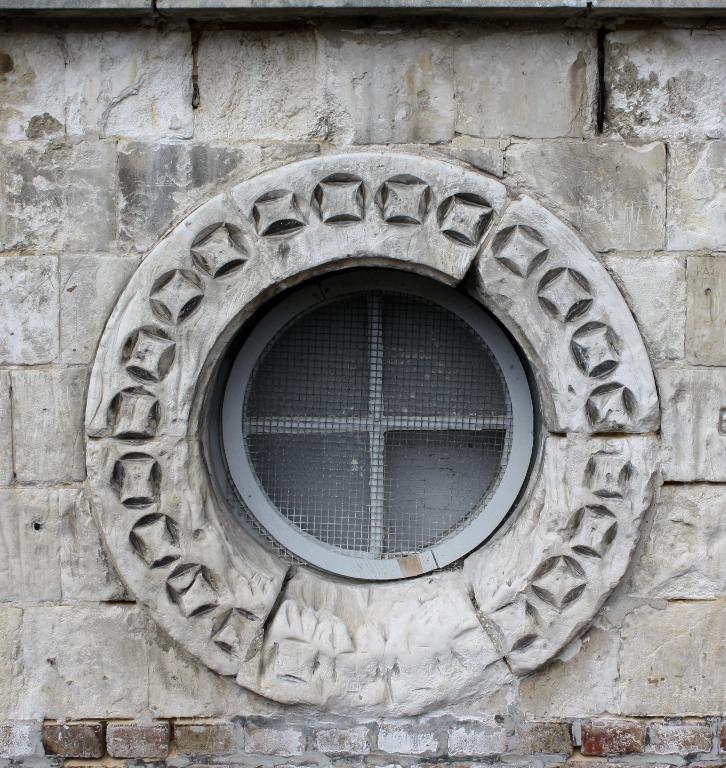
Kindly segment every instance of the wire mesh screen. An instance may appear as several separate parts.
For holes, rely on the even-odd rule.
[[[385,290],[363,292],[321,305],[290,321],[267,345],[256,364],[243,401],[242,431],[250,462],[269,500],[292,525],[326,545],[363,557],[384,559],[420,552],[455,534],[482,510],[496,489],[509,457],[512,429],[512,407],[499,365],[480,336],[454,313],[422,297]]]

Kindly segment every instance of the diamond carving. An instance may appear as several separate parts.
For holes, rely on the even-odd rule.
[[[160,415],[160,407],[157,397],[141,387],[132,387],[123,390],[113,397],[109,407],[108,418],[109,426],[112,436],[123,439],[145,439],[155,436],[158,427]]]
[[[549,271],[541,280],[538,287],[538,299],[544,310],[552,317],[562,322],[569,322],[585,314],[591,307],[593,300],[590,286],[586,278],[577,271],[567,268],[558,268]]]
[[[584,570],[575,559],[564,555],[549,558],[542,563],[535,573],[532,583],[532,590],[542,601],[549,604],[558,609],[562,609],[577,600],[582,594],[586,586]]]
[[[628,461],[624,461],[620,455],[600,452],[590,458],[585,469],[585,485],[596,497],[618,499],[622,498],[632,478],[634,471],[632,464]]]
[[[365,205],[365,190],[363,182],[359,177],[348,174],[335,174],[325,178],[315,187],[312,204],[322,221],[327,224],[342,224],[363,221]]]
[[[603,556],[612,543],[617,532],[617,521],[612,512],[602,505],[588,505],[577,511],[570,523],[570,545],[575,553],[598,558]]]
[[[258,233],[263,236],[280,236],[293,234],[305,226],[306,220],[301,210],[299,198],[292,192],[285,190],[276,190],[259,197],[253,206],[252,215]]]
[[[594,378],[602,377],[611,373],[619,364],[620,356],[618,351],[619,341],[616,335],[609,326],[599,322],[591,322],[584,325],[576,331],[572,338],[570,347],[577,366],[587,375]]]
[[[608,426],[614,428],[619,428],[627,424],[633,415],[636,406],[635,397],[631,390],[615,381],[598,387],[591,392],[585,406],[587,417],[592,425],[598,427]]]
[[[488,202],[482,197],[474,194],[466,193],[459,193],[449,197],[438,207],[438,223],[443,234],[455,241],[468,246],[478,245],[482,238],[491,219],[492,209]]]
[[[115,462],[111,480],[111,484],[117,494],[120,501],[124,506],[132,508],[149,506],[158,501],[161,476],[159,464],[153,457],[142,453],[128,453]]]
[[[209,570],[204,566],[195,563],[179,565],[167,580],[167,592],[170,598],[177,606],[182,614],[188,618],[200,616],[214,609],[217,605],[217,593]]]
[[[377,195],[377,200],[382,216],[386,222],[393,224],[416,225],[423,224],[431,202],[431,190],[428,184],[415,176],[399,175],[388,179],[381,187]]]
[[[215,279],[224,276],[241,268],[246,262],[248,258],[248,252],[244,245],[242,235],[238,228],[228,223],[219,223],[210,228],[205,228],[195,239],[191,248],[191,254],[194,264],[201,270]]]
[[[179,537],[178,526],[172,518],[166,515],[157,513],[144,516],[135,523],[129,536],[132,547],[145,563],[152,569],[164,567],[179,559],[181,552],[179,545]]]
[[[215,620],[212,629],[212,640],[223,651],[244,661],[255,654],[259,649],[261,638],[251,647],[245,647],[251,635],[250,625],[255,622],[259,623],[258,617],[247,611],[235,608],[224,613]]]
[[[520,596],[515,601],[505,604],[492,613],[492,618],[503,634],[504,644],[502,651],[506,653],[520,651],[530,646],[537,639],[539,632],[538,626],[539,616],[536,610],[529,601]]]
[[[175,269],[163,275],[155,281],[150,294],[150,303],[155,315],[162,320],[176,325],[191,315],[200,304],[204,294],[201,282],[197,276],[189,270]]]
[[[492,244],[492,249],[497,261],[512,272],[521,277],[527,277],[545,261],[548,255],[548,249],[537,231],[531,227],[519,224],[507,228],[498,233]]]
[[[141,328],[130,336],[125,343],[122,355],[128,373],[134,377],[143,381],[160,382],[168,373],[175,358],[175,344],[164,332],[154,328]]]

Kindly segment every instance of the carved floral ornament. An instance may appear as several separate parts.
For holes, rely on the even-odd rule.
[[[117,303],[103,336],[93,369],[87,411],[89,481],[96,515],[117,566],[131,590],[175,640],[218,673],[235,677],[240,685],[278,701],[308,703],[341,712],[359,710],[391,715],[415,714],[493,690],[551,659],[586,626],[626,570],[657,471],[658,400],[648,357],[629,309],[607,272],[570,229],[531,198],[511,199],[504,184],[467,168],[420,156],[363,153],[316,158],[288,165],[239,184],[188,215],[144,260]],[[539,455],[517,510],[493,539],[467,557],[460,568],[387,584],[339,580],[302,566],[291,568],[254,541],[233,519],[213,487],[204,454],[204,402],[212,371],[238,327],[274,293],[319,272],[361,265],[394,266],[431,276],[463,288],[495,314],[519,342],[537,377],[542,425]]]

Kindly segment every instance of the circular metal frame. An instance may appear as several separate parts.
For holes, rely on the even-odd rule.
[[[222,438],[225,460],[241,501],[269,535],[292,554],[322,570],[357,579],[378,580],[396,579],[428,572],[450,564],[483,543],[509,513],[526,481],[534,445],[534,415],[532,398],[526,372],[510,340],[486,310],[450,288],[428,279],[391,270],[378,270],[374,272],[337,275],[322,279],[298,290],[271,310],[254,328],[238,353],[226,383],[222,406]],[[245,446],[242,418],[245,394],[256,364],[271,340],[291,321],[316,305],[353,293],[386,288],[430,300],[455,314],[477,333],[498,363],[509,393],[512,411],[511,450],[497,488],[488,500],[459,531],[417,554],[377,560],[365,553],[334,548],[309,535],[287,520],[268,497],[260,483]]]

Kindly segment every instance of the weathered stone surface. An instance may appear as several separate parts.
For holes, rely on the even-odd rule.
[[[654,363],[683,359],[686,330],[686,279],[685,258],[679,255],[654,254],[650,255],[608,254],[603,257],[603,262],[622,291],[642,334],[650,359]]]
[[[321,728],[316,730],[314,736],[316,750],[331,755],[367,755],[371,751],[369,730],[365,725],[351,728]]]
[[[22,609],[13,606],[5,605],[0,607],[0,718],[9,719],[18,716],[18,697],[21,692],[23,676],[21,644],[22,622]]]
[[[327,105],[327,114],[319,122],[313,135],[325,139],[345,138],[354,144],[440,143],[454,138],[455,107],[454,102],[454,71],[451,42],[447,35],[429,31],[422,34],[405,25],[387,25],[377,30],[355,29],[341,33],[340,27],[323,28],[320,42],[323,64],[321,74],[325,89],[321,95]]]
[[[678,754],[686,756],[701,753],[710,753],[713,745],[713,737],[711,725],[705,721],[691,721],[682,723],[665,721],[667,722],[653,722],[648,725],[648,744],[646,751],[658,754]]]
[[[15,469],[18,482],[78,481],[85,478],[83,427],[84,394],[86,389],[87,372],[85,368],[59,368],[31,371],[12,371],[13,399],[13,435],[15,450]]]
[[[16,722],[0,723],[0,758],[26,758],[40,752],[40,724],[36,722]]]
[[[452,757],[482,757],[500,755],[507,751],[508,741],[508,735],[505,728],[494,728],[471,723],[448,729],[448,755]]]
[[[583,142],[557,141],[555,142],[513,144],[506,153],[508,174],[518,187],[524,187],[537,193],[561,211],[597,251],[662,249],[664,243],[665,211],[665,179],[666,161],[664,145],[658,143],[634,146],[612,141],[589,141]]]
[[[30,257],[3,256],[0,276],[0,364],[39,364],[52,362],[57,357],[59,341],[58,318],[58,267],[57,258],[48,256]]]
[[[122,31],[71,31],[65,37],[66,52],[67,132],[73,134],[97,133],[101,137],[155,138],[192,137],[193,125],[191,72],[192,68],[191,37],[188,30],[153,28]]]
[[[60,257],[60,358],[62,362],[88,364],[92,359],[100,336],[115,301],[138,265],[138,260],[134,258],[121,258],[114,256],[84,255],[65,255]]]
[[[507,141],[498,139],[492,140],[484,140],[467,136],[457,136],[452,143],[436,148],[441,152],[451,158],[468,164],[477,169],[500,178],[504,176],[504,149]]]
[[[629,591],[634,595],[672,599],[711,599],[726,596],[726,489],[719,485],[701,484],[697,485],[665,485],[659,491],[653,525],[634,570]]]
[[[114,141],[100,142],[62,143],[18,142],[0,147],[0,195],[4,202],[4,210],[0,220],[0,251],[19,250],[39,253],[62,252],[108,251],[112,248],[116,235],[116,153]]]
[[[713,715],[723,712],[726,705],[726,687],[713,681],[723,680],[723,660],[726,649],[726,616],[719,602],[699,603],[669,603],[662,611],[645,606],[628,613],[621,630],[622,642],[619,660],[619,711],[626,715],[669,716],[694,716]]]
[[[57,492],[39,488],[0,489],[0,601],[59,601],[61,597],[60,562],[58,549],[59,531]]]
[[[581,749],[583,754],[589,756],[623,755],[644,752],[646,733],[645,724],[634,721],[613,720],[583,724],[581,731]]]
[[[726,481],[726,368],[678,367],[658,371],[657,377],[662,407],[663,454],[664,458],[663,475],[666,480],[683,481]]]
[[[169,722],[147,724],[137,723],[122,723],[109,723],[106,730],[106,743],[108,752],[112,757],[123,758],[150,759],[162,759],[167,757],[169,751],[170,733],[170,726]]]
[[[514,751],[521,755],[540,754],[560,754],[568,756],[574,752],[573,748],[570,723],[561,722],[526,722],[517,726],[514,747]]]
[[[378,731],[377,744],[378,751],[390,754],[407,755],[435,755],[439,749],[439,740],[435,732],[424,724],[419,725],[389,722],[384,722],[379,725]]]
[[[278,728],[249,722],[244,725],[244,751],[248,753],[282,756],[293,756],[303,754],[306,748],[306,736],[298,727]]]
[[[62,489],[58,491],[60,523],[61,547],[60,552],[62,593],[64,601],[105,601],[122,600],[128,597],[125,589],[108,558],[96,523],[91,514],[89,502],[83,491],[74,489]]]
[[[105,754],[105,743],[103,731],[103,726],[100,722],[66,723],[57,723],[45,722],[42,728],[42,739],[46,754],[51,754],[74,758],[99,758]]]
[[[613,683],[618,677],[618,659],[619,639],[616,634],[593,628],[558,660],[541,671],[522,680],[519,687],[521,706],[526,716],[536,718],[567,718],[580,717],[584,714],[615,711],[617,690]],[[587,681],[587,685],[582,685],[582,681]]]
[[[11,381],[9,372],[0,370],[0,486],[8,485],[13,481],[14,469],[12,442],[11,393],[10,389]]]
[[[144,252],[151,248],[169,227],[185,212],[193,208],[234,178],[251,176],[281,163],[317,154],[319,147],[314,143],[274,143],[266,145],[247,144],[240,146],[211,146],[207,144],[183,142],[153,143],[130,142],[120,144],[118,170],[120,198],[120,236],[126,247],[139,252]]]
[[[696,364],[717,366],[726,364],[726,259],[717,257],[693,256],[687,258],[687,305],[686,356],[688,361]]]
[[[65,122],[65,70],[62,38],[54,34],[44,34],[14,30],[0,33],[0,76],[2,84],[3,98],[0,108],[0,133],[6,141],[15,141],[29,138],[38,139],[62,136]]]
[[[610,127],[624,136],[636,136],[643,139],[726,138],[726,101],[723,94],[723,83],[726,72],[726,35],[723,30],[650,28],[643,30],[617,30],[607,35],[605,56],[608,91],[607,119]]]
[[[235,741],[234,724],[230,722],[210,722],[206,723],[174,723],[174,742],[178,754],[193,756],[208,755],[220,755],[229,754],[235,751]]]
[[[593,126],[596,69],[594,36],[590,33],[580,31],[542,30],[529,34],[518,28],[488,31],[481,29],[466,32],[456,40],[454,47],[456,79],[456,132],[483,137],[509,136],[543,138],[582,136]]]
[[[726,141],[711,141],[701,144],[669,143],[668,184],[668,209],[667,238],[668,248],[672,250],[690,250],[705,249],[726,250]]]

